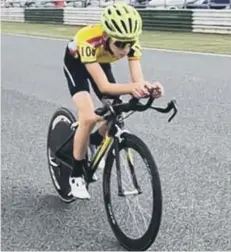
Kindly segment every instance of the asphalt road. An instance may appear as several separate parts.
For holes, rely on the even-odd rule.
[[[166,96],[158,101],[158,105],[165,105],[172,97],[177,99],[179,110],[177,117],[171,123],[167,123],[167,117],[152,111],[134,115],[127,121],[128,128],[142,138],[150,148],[158,165],[163,189],[163,217],[159,234],[151,250],[231,250],[231,79],[231,58],[225,57],[151,51],[144,51],[142,60],[146,77],[150,80],[158,79],[164,84]],[[62,64],[65,42],[2,35],[2,88],[1,161],[1,250],[31,250],[124,250],[118,243],[108,224],[103,202],[101,177],[90,189],[92,200],[87,202],[79,201],[69,205],[60,202],[53,187],[47,166],[46,149],[46,139],[48,124],[54,110],[61,106],[73,109],[62,70]],[[129,80],[127,62],[123,61],[114,65],[115,74],[120,82]],[[95,99],[96,105],[100,104]]]

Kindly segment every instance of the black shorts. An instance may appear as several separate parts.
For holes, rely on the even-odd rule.
[[[89,80],[95,93],[101,101],[102,97],[106,97],[110,99],[113,99],[117,97],[113,96],[107,95],[101,93],[95,82],[88,72],[85,66],[80,60],[78,57],[78,59],[74,59],[71,55],[68,48],[66,47],[64,58],[64,65],[63,69],[67,80],[69,91],[71,95],[72,96],[78,92],[83,91],[85,91],[90,92],[89,85]],[[105,64],[100,64],[103,70],[107,77],[109,82],[113,83],[117,83],[116,82],[111,70],[111,65],[108,63],[103,63]]]

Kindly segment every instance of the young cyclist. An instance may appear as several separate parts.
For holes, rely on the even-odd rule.
[[[107,129],[105,124],[97,131],[90,135],[91,132],[99,118],[94,112],[94,105],[89,90],[89,80],[97,96],[100,100],[104,96],[112,98],[117,96],[128,94],[141,98],[149,95],[148,88],[154,88],[153,96],[156,98],[162,97],[164,91],[162,85],[158,82],[151,84],[144,80],[140,62],[141,52],[139,37],[142,31],[142,20],[136,9],[131,6],[124,3],[118,3],[107,6],[103,11],[101,17],[101,23],[84,27],[77,32],[73,40],[69,41],[65,51],[64,62],[64,71],[71,96],[78,113],[79,126],[74,137],[74,149],[73,154],[74,158],[73,171],[69,180],[71,190],[69,194],[82,199],[89,199],[90,195],[86,188],[82,174],[82,166],[86,167],[85,156],[89,139],[91,145],[96,146],[100,144]],[[128,58],[132,82],[125,84],[116,83],[115,79],[112,73],[110,64],[124,57]]]

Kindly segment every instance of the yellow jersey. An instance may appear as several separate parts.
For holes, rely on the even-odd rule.
[[[72,41],[69,42],[68,47],[70,51],[74,58],[80,58],[82,63],[91,63],[95,62],[104,63],[109,63],[119,60],[108,50],[108,46],[104,38],[104,33],[102,25],[98,24],[94,24],[82,28],[78,30]],[[131,48],[130,52],[127,56],[129,61],[130,60],[140,59],[141,53],[140,43],[138,39],[135,44]]]

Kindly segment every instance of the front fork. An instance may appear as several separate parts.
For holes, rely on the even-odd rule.
[[[126,148],[127,155],[127,160],[129,167],[130,174],[132,179],[135,190],[131,191],[126,191],[123,189],[121,171],[121,167],[119,151],[119,147],[121,136],[115,136],[114,141],[114,152],[116,164],[117,179],[118,187],[118,196],[125,197],[123,196],[141,194],[142,192],[142,191],[138,183],[134,167],[134,164],[133,164],[131,152],[129,148]],[[119,130],[121,129],[116,128]]]

